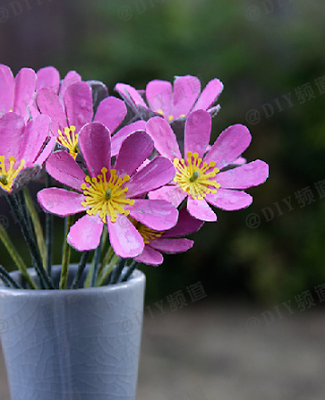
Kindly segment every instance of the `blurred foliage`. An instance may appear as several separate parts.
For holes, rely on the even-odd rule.
[[[270,164],[270,178],[263,186],[248,191],[255,199],[250,209],[233,212],[218,211],[218,223],[206,224],[198,234],[194,235],[195,247],[183,255],[167,256],[165,264],[159,268],[143,267],[147,275],[149,298],[157,299],[201,280],[208,295],[246,296],[267,303],[283,301],[325,282],[324,251],[325,232],[324,227],[325,201],[316,190],[315,183],[325,179],[324,151],[325,147],[325,94],[315,80],[325,76],[325,54],[321,47],[325,37],[325,3],[320,1],[282,0],[245,1],[241,0],[140,0],[136,1],[72,0],[69,4],[69,51],[54,64],[60,68],[62,75],[70,69],[76,69],[85,79],[99,79],[105,82],[113,95],[115,82],[126,82],[142,90],[150,79],[164,79],[172,81],[174,75],[192,74],[200,78],[203,86],[214,77],[220,78],[226,87],[219,100],[222,108],[213,123],[213,140],[229,125],[241,122],[250,128],[253,138],[252,144],[244,155],[250,161],[259,157]],[[308,200],[306,205],[298,201],[299,191],[309,187],[315,200]],[[254,229],[248,227],[247,223],[250,213],[256,213],[260,218],[260,225]],[[306,84],[312,91],[307,98],[301,97],[301,87]],[[257,110],[260,121],[247,120],[250,110]],[[52,57],[44,59],[43,65],[54,62]],[[288,199],[290,206],[282,199]]]

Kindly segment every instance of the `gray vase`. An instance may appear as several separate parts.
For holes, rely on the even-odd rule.
[[[128,282],[96,288],[69,290],[33,290],[11,289],[0,287],[0,334],[10,391],[12,400],[135,400],[142,325],[145,284],[145,276],[141,271],[135,271]],[[53,267],[53,279],[58,281],[60,267]],[[11,274],[20,282],[19,271]],[[75,273],[76,265],[70,267],[71,275]]]

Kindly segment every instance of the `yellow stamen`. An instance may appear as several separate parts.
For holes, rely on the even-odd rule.
[[[215,166],[215,161],[205,162],[202,163],[202,160],[197,153],[187,152],[187,160],[174,158],[174,164],[177,170],[174,181],[178,183],[181,189],[188,193],[192,198],[201,200],[209,193],[216,193],[218,188],[220,188],[220,184],[213,179],[219,171],[218,167],[211,170],[209,170]]]
[[[25,160],[23,158],[20,162],[20,166],[16,169],[14,169],[15,159],[13,156],[9,157],[9,159],[10,165],[8,170],[6,170],[5,162],[5,158],[4,156],[0,156],[0,186],[5,190],[9,192],[11,192],[14,180],[23,168],[25,164]]]
[[[183,118],[187,117],[186,116],[185,114],[182,114],[178,117]]]
[[[165,231],[157,231],[150,228],[135,220],[134,218],[130,217],[129,218],[138,231],[142,237],[144,241],[145,244],[149,244],[151,240],[155,240],[157,238],[161,237]]]
[[[170,123],[174,118],[174,116],[173,115],[169,115],[168,119]]]
[[[121,179],[116,173],[116,169],[111,169],[109,181],[107,181],[106,176],[108,171],[106,167],[101,169],[102,174],[100,174],[96,177],[90,178],[88,175],[85,179],[85,183],[80,186],[85,196],[85,201],[81,203],[84,207],[89,207],[86,212],[90,215],[94,215],[98,214],[105,224],[107,221],[107,216],[110,218],[111,222],[116,222],[117,218],[117,213],[126,215],[129,215],[130,211],[124,209],[125,205],[134,205],[134,200],[128,199],[125,194],[128,189],[127,187],[121,188],[125,182],[129,181],[130,177],[126,175]]]
[[[157,112],[158,113],[162,115],[164,115],[164,113],[162,109],[158,109]]]
[[[74,159],[76,158],[78,153],[79,153],[78,140],[78,134],[75,133],[76,127],[72,125],[69,127],[65,127],[64,129],[64,133],[59,129],[58,131],[59,135],[57,139],[58,142],[69,150],[70,154],[72,155]]]

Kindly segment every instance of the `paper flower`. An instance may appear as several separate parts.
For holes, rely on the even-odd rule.
[[[52,148],[46,144],[49,135],[50,123],[49,117],[45,116],[39,116],[26,124],[23,117],[11,111],[0,118],[0,195],[5,195],[13,193],[17,191],[26,184],[38,173],[47,157],[51,154]]]
[[[144,245],[144,240],[127,216],[129,216],[155,230],[167,230],[176,224],[178,216],[177,210],[168,202],[160,200],[151,200],[140,198],[146,193],[167,183],[173,179],[175,172],[174,166],[168,159],[159,156],[155,158],[139,171],[137,169],[153,151],[153,143],[150,137],[144,132],[136,132],[125,140],[117,157],[114,168],[111,168],[111,147],[110,134],[107,128],[100,123],[96,122],[85,125],[79,134],[79,141],[80,149],[88,169],[89,177],[85,173],[71,156],[65,150],[53,153],[46,164],[47,172],[58,181],[73,189],[73,191],[57,188],[44,189],[38,193],[38,199],[42,207],[47,211],[62,216],[70,215],[85,211],[86,215],[82,217],[71,227],[68,237],[68,241],[70,245],[80,251],[95,249],[99,244],[104,223],[108,229],[110,242],[116,254],[124,258],[128,258],[136,256],[142,252]]]
[[[179,238],[195,232],[199,230],[203,224],[203,222],[190,216],[186,209],[183,208],[179,213],[178,221],[174,228],[164,231],[157,231],[149,228],[145,225],[140,223],[135,224],[144,241],[145,245],[143,252],[135,258],[136,261],[151,265],[159,265],[163,263],[163,257],[161,253],[173,254],[188,251],[193,245],[195,241],[185,238]]]
[[[223,85],[217,78],[210,81],[201,94],[201,84],[198,78],[187,74],[186,76],[176,77],[173,86],[170,82],[161,80],[154,80],[149,82],[146,87],[145,94],[146,103],[142,97],[141,92],[126,84],[119,83],[115,86],[115,90],[126,100],[130,106],[141,111],[151,111],[160,114],[170,123],[177,119],[187,117],[189,113],[199,109],[207,110],[212,113],[218,109],[218,106],[210,108],[213,105],[223,89]]]
[[[250,144],[251,136],[248,129],[242,125],[233,125],[223,131],[206,154],[206,150],[210,140],[211,124],[211,117],[207,111],[197,110],[189,115],[185,125],[184,144],[185,158],[182,157],[174,132],[168,123],[160,117],[154,117],[148,121],[146,131],[154,140],[155,147],[159,153],[173,161],[176,168],[176,174],[173,183],[155,191],[149,194],[149,198],[161,198],[171,201],[176,207],[187,197],[187,208],[190,214],[196,218],[206,221],[215,221],[217,216],[207,203],[224,210],[238,210],[249,206],[252,201],[252,197],[242,190],[262,184],[268,178],[268,166],[265,162],[258,160],[236,167],[233,163]],[[231,165],[231,169],[225,170]]]
[[[12,111],[22,116],[26,122],[30,118],[29,107],[33,104],[37,79],[35,71],[29,68],[22,68],[15,77],[14,77],[10,68],[6,65],[0,64],[0,117],[7,113]]]

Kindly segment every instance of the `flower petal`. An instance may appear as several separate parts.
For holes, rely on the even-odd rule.
[[[253,200],[252,196],[242,191],[222,189],[218,189],[216,194],[209,193],[205,198],[207,202],[219,208],[224,210],[229,211],[239,210],[247,207],[251,204]]]
[[[196,232],[201,228],[204,223],[204,222],[199,220],[195,218],[190,215],[186,208],[182,208],[179,212],[179,216],[177,224],[172,228],[166,231],[162,236],[164,238],[174,238],[179,236],[183,236]]]
[[[36,88],[37,78],[36,74],[34,70],[29,68],[22,68],[17,75],[15,79],[15,91],[14,98],[13,111],[19,114],[27,121],[29,117],[28,106],[32,103],[34,94]]]
[[[65,94],[66,91],[69,86],[76,83],[81,82],[81,76],[75,71],[69,71],[66,75],[64,79],[62,81],[59,94],[61,98],[64,98]]]
[[[51,89],[46,86],[38,91],[37,98],[37,104],[39,109],[42,114],[48,115],[51,119],[51,130],[52,134],[56,137],[59,135],[58,130],[60,129],[63,133],[66,126],[67,128],[67,122],[65,113],[62,105],[57,94]]]
[[[121,177],[121,176],[126,174],[130,176],[134,173],[139,166],[151,155],[154,148],[153,142],[149,135],[144,132],[135,132],[129,136],[125,139],[119,152],[116,161],[114,168],[117,170],[117,174]]]
[[[154,141],[154,145],[157,150],[159,154],[172,160],[175,158],[181,158],[181,155],[175,134],[167,121],[160,117],[153,117],[147,122],[146,127],[146,131],[151,137]]]
[[[127,184],[128,189],[127,196],[132,197],[138,196],[165,185],[170,182],[173,178],[175,174],[175,167],[168,159],[163,157],[157,156],[148,164],[132,176],[130,180]]]
[[[100,238],[102,233],[103,227],[103,222],[98,215],[90,215],[86,214],[75,223],[70,229],[67,239],[69,245],[79,251],[88,251],[97,248],[100,242]]]
[[[87,123],[91,122],[93,116],[92,99],[92,95],[90,87],[86,82],[78,82],[72,84],[68,86],[64,94],[64,100],[68,122],[69,122],[69,126],[74,125],[76,128],[76,133]]]
[[[46,169],[49,174],[55,179],[60,182],[76,190],[81,191],[81,184],[85,182],[86,175],[71,155],[65,151],[57,151],[51,155],[46,163]]]
[[[148,108],[141,96],[136,89],[129,85],[121,83],[117,83],[114,89],[120,94],[122,98],[126,100],[129,104],[137,106],[140,106],[147,109]]]
[[[48,212],[55,214],[61,217],[74,214],[85,211],[87,209],[81,205],[81,202],[84,201],[85,196],[82,194],[60,188],[52,187],[54,188],[46,188],[37,193],[37,197],[38,201],[43,209]]]
[[[209,82],[201,93],[199,97],[192,110],[192,112],[199,109],[208,110],[209,107],[216,101],[223,89],[223,85],[221,81],[217,79],[214,79]]]
[[[211,127],[212,123],[212,119],[208,112],[201,110],[197,110],[189,115],[186,121],[185,127],[184,142],[184,157],[187,158],[187,152],[198,153],[200,158],[203,158],[210,140]]]
[[[124,215],[118,214],[116,222],[112,223],[110,219],[108,219],[107,226],[108,226],[109,236],[110,242],[116,254],[121,257],[126,258],[132,258],[140,254],[144,247],[144,242],[142,237],[129,219]]]
[[[162,187],[156,190],[152,191],[148,194],[149,199],[163,199],[169,202],[175,206],[176,207],[186,198],[187,194],[186,192],[181,189],[178,185],[174,185],[170,184]]]
[[[117,155],[120,150],[122,144],[125,139],[131,134],[137,131],[143,131],[145,130],[146,122],[142,120],[129,124],[122,128],[112,136],[111,143],[112,149],[111,147],[112,156],[113,156]]]
[[[13,105],[14,97],[14,77],[10,68],[6,65],[0,64],[0,116],[8,112],[12,109]]]
[[[194,243],[194,241],[189,239],[183,238],[179,239],[167,238],[157,238],[157,239],[150,241],[149,245],[154,249],[168,254],[173,254],[187,251],[188,250],[193,247]]]
[[[38,164],[42,165],[48,158],[52,152],[55,147],[56,143],[56,138],[54,137],[50,137],[50,138],[37,158],[36,157],[35,163]]]
[[[43,68],[42,68],[37,71],[37,90],[39,90],[44,87],[47,87],[54,91],[57,95],[59,91],[60,79],[60,75],[57,69],[52,66],[48,66]]]
[[[23,118],[19,115],[15,113],[11,112],[7,113],[0,118],[0,140],[1,146],[0,155],[6,157],[5,164],[9,168],[9,162],[8,158],[11,156],[15,157],[16,161],[19,160],[18,165],[19,165],[23,155],[24,148],[20,145],[22,139],[24,135],[25,126]]]
[[[170,113],[171,115],[172,101],[172,86],[170,82],[161,80],[153,80],[148,83],[146,87],[146,98],[148,102],[150,109],[154,111],[159,112],[168,120]]]
[[[163,262],[163,258],[162,254],[155,250],[150,247],[151,246],[146,245],[143,250],[141,254],[135,258],[136,261],[141,262],[148,265],[156,265],[154,266],[161,265]]]
[[[133,205],[127,207],[130,211],[130,216],[150,228],[158,231],[165,230],[172,228],[176,224],[178,217],[178,210],[170,203],[164,200],[155,200],[139,199],[135,199]]]
[[[221,133],[204,159],[205,162],[215,161],[217,168],[221,169],[228,165],[238,158],[242,153],[249,145],[251,141],[251,135],[247,127],[240,124],[237,124],[229,127]]]
[[[217,182],[221,185],[222,188],[235,189],[244,189],[255,186],[259,185],[266,181],[269,173],[269,169],[268,164],[263,161],[259,160],[254,161],[249,163],[229,170],[224,172],[220,172],[216,177]]]
[[[93,177],[97,177],[101,172],[101,168],[106,167],[110,171],[111,162],[110,147],[110,132],[105,126],[98,122],[93,122],[85,125],[80,131],[78,141],[81,152],[85,160],[89,173]]]
[[[199,200],[195,200],[189,196],[188,199],[187,204],[187,208],[190,214],[194,217],[202,221],[216,221],[217,217],[213,210],[211,209],[205,200],[206,199]]]
[[[113,96],[109,96],[100,102],[94,120],[100,122],[108,128],[110,132],[114,132],[117,129],[124,119],[127,113],[127,109],[125,103],[121,100]]]
[[[22,158],[25,160],[26,164],[34,163],[41,152],[46,141],[48,137],[50,128],[50,118],[45,115],[38,115],[35,119],[31,120],[27,123],[25,128],[24,135],[19,142],[18,146],[22,148]]]
[[[174,82],[173,107],[171,111],[174,118],[175,119],[183,116],[187,116],[194,104],[199,95],[201,90],[201,86],[200,81],[197,77],[189,75],[177,77]]]

